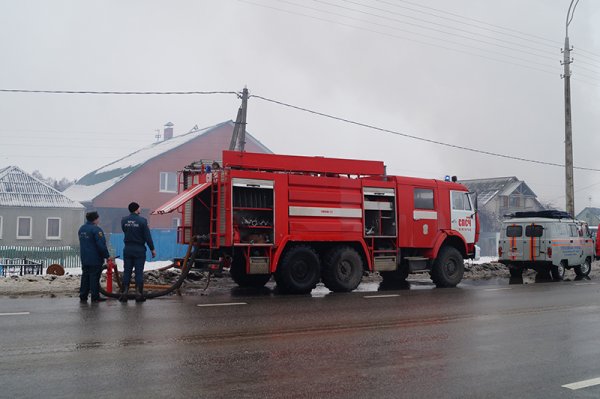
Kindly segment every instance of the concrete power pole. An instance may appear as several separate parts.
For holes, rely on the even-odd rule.
[[[564,67],[564,75],[563,73],[564,85],[565,115],[565,179],[566,201],[566,212],[575,217],[574,194],[573,161],[572,129],[571,116],[570,71],[570,65],[572,61],[570,54],[571,50],[568,34],[568,27],[573,18],[575,9],[579,0],[571,0],[566,19],[566,29],[565,42],[563,51],[564,57],[562,63]],[[575,1],[575,6],[572,5]]]
[[[243,152],[245,148],[245,144],[246,142],[245,138],[246,132],[246,124],[247,106],[248,94],[248,90],[245,86],[242,93],[241,115],[240,138],[240,151]]]
[[[229,150],[234,150],[237,148],[242,152],[244,151],[245,143],[246,122],[248,91],[245,87],[242,92],[242,103],[238,111],[233,133],[230,143]]]

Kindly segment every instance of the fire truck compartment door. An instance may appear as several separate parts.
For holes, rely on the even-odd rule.
[[[191,199],[202,192],[206,189],[211,185],[208,181],[207,183],[200,184],[187,189],[180,193],[152,212],[153,215],[159,214],[166,214],[172,212]]]
[[[249,179],[241,178],[232,178],[232,185],[235,187],[245,187],[258,188],[273,189],[274,185],[274,181],[270,180]]]

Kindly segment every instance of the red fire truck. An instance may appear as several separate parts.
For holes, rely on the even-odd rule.
[[[309,293],[320,280],[330,290],[336,292],[352,291],[358,286],[365,272],[379,272],[385,281],[395,282],[405,280],[409,273],[429,272],[432,280],[438,287],[454,287],[462,280],[465,259],[474,257],[478,231],[478,220],[472,199],[466,187],[454,182],[386,175],[384,162],[316,157],[295,156],[229,151],[224,151],[221,164],[210,168],[198,163],[185,168],[180,174],[178,195],[152,213],[161,214],[180,210],[182,223],[178,231],[178,242],[186,243],[194,242],[193,264],[213,268],[229,267],[232,279],[241,287],[262,287],[273,275],[280,291],[287,293]]]

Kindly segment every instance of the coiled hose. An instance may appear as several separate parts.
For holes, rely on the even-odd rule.
[[[143,297],[148,298],[154,298],[166,295],[180,288],[181,285],[187,277],[192,266],[195,262],[197,249],[194,245],[198,239],[194,236],[187,249],[181,269],[181,273],[177,280],[170,286],[161,291],[144,291]],[[101,286],[99,291],[104,295],[113,298],[119,298],[123,289],[122,280],[116,266],[114,272],[115,279],[119,288],[119,292],[112,292],[110,293]],[[128,299],[135,299],[135,292],[126,294]],[[163,271],[171,268],[175,265],[174,263],[170,265],[159,269],[157,269]]]

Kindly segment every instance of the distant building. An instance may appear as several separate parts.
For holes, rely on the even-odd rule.
[[[478,209],[481,226],[480,233],[479,245],[484,256],[497,256],[497,245],[500,229],[500,223],[504,216],[515,212],[524,211],[536,211],[544,209],[543,205],[537,200],[537,196],[525,182],[520,180],[516,177],[505,177],[467,180],[459,181],[463,184],[472,192],[477,194]]]
[[[25,246],[46,247],[79,246],[77,231],[84,219],[84,206],[48,185],[25,172],[16,166],[11,166],[0,169],[0,246]]]
[[[591,226],[598,226],[600,223],[600,208],[586,207],[578,215],[577,213],[576,219],[581,220],[587,222]]]
[[[173,136],[173,124],[169,123],[165,127],[162,141],[154,143],[88,174],[84,176],[63,192],[70,197],[80,202],[89,210],[97,210],[100,214],[102,228],[108,233],[121,232],[120,219],[128,214],[127,205],[133,201],[138,202],[142,209],[142,215],[149,219],[150,228],[176,228],[180,222],[178,214],[150,215],[152,211],[177,194],[178,188],[177,172],[193,162],[201,160],[220,160],[223,151],[229,147],[235,125],[233,121],[227,121],[216,125],[177,136]],[[251,135],[246,133],[245,149],[250,152],[270,153],[272,152]]]

